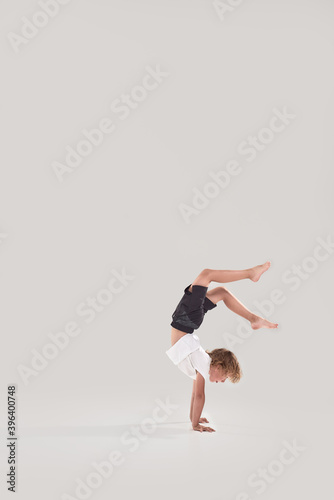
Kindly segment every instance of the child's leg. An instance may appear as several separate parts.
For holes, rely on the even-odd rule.
[[[222,300],[229,309],[240,316],[246,319],[250,322],[253,329],[266,328],[276,328],[278,324],[269,322],[269,321],[253,313],[249,310],[229,291],[224,287],[217,287],[207,292],[206,296],[214,303],[216,303]]]
[[[253,281],[258,281],[260,277],[270,266],[270,262],[268,261],[265,263],[248,269],[242,270],[222,270],[204,269],[197,277],[192,283],[192,285],[199,285],[207,287],[211,281],[222,283],[232,282],[244,279],[250,279]],[[190,287],[189,291],[192,291],[192,287]]]

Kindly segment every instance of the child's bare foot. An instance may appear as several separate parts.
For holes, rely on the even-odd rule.
[[[277,328],[278,326],[278,324],[277,323],[273,323],[265,319],[258,316],[254,316],[254,318],[251,322],[251,326],[254,330],[262,328]]]
[[[250,278],[253,282],[257,282],[263,273],[268,270],[271,264],[270,261],[268,261],[264,263],[264,264],[256,266],[250,270]]]

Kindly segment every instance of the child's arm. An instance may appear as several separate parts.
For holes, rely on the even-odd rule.
[[[205,400],[205,394],[204,390],[205,384],[205,380],[201,374],[197,372],[196,380],[194,380],[193,389],[192,403],[191,408],[191,417],[192,425],[194,430],[203,431],[207,431],[211,432],[215,430],[212,428],[200,425],[200,417],[204,406]]]
[[[197,381],[193,380],[193,387],[191,399],[190,416],[190,421],[192,421],[193,409],[194,400],[195,396],[195,390],[196,382]]]
[[[192,421],[193,411],[194,402],[195,396],[195,392],[196,382],[194,379],[193,383],[193,387],[191,400],[190,415],[190,421]],[[205,418],[200,418],[199,421],[199,423],[209,423],[209,421]]]

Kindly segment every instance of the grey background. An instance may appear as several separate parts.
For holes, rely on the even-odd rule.
[[[332,441],[332,304],[333,253],[303,280],[295,292],[282,279],[284,274],[313,254],[318,239],[333,235],[333,27],[334,6],[332,1],[258,0],[242,2],[221,21],[211,1],[71,1],[16,55],[7,38],[9,31],[20,33],[22,15],[30,19],[40,7],[35,1],[1,2],[1,136],[0,233],[7,235],[0,240],[1,360],[1,429],[6,436],[6,384],[16,383],[18,407],[19,498],[61,498],[61,493],[73,492],[75,476],[88,474],[90,461],[119,445],[118,437],[128,426],[151,416],[157,398],[179,405],[168,419],[169,426],[153,435],[110,480],[93,493],[96,499],[116,492],[120,498],[130,498],[134,493],[151,498],[182,498],[186,492],[194,498],[235,499],[244,489],[248,475],[277,456],[283,439],[296,438],[307,452],[266,490],[266,498],[309,498],[330,492],[330,474],[326,449]],[[261,330],[233,348],[245,374],[240,384],[207,384],[205,411],[217,432],[211,435],[194,433],[187,422],[192,382],[171,364],[165,353],[170,346],[170,317],[185,288],[203,268],[230,269],[247,268],[270,259],[273,265],[258,283],[244,281],[226,285],[248,308],[255,309],[254,300],[267,301],[273,288],[281,289],[286,299],[269,318],[280,323],[277,331]],[[82,128],[93,129],[103,117],[113,117],[109,104],[141,83],[148,66],[158,66],[170,75],[123,121],[115,118],[116,129],[60,184],[51,165],[64,159],[66,145],[74,147],[82,137]],[[83,331],[25,387],[18,373],[19,364],[30,365],[32,348],[40,351],[49,340],[47,333],[61,331],[67,322],[76,319]],[[178,205],[192,203],[193,188],[204,189],[211,171],[222,170],[231,159],[238,159],[243,171],[186,225]],[[268,125],[275,108],[285,108],[297,117],[250,163],[238,153],[238,144]],[[106,287],[112,270],[123,270],[135,277],[88,326],[76,314],[76,306]],[[221,303],[206,318],[198,333],[204,349],[226,346],[226,333],[235,334],[239,320]],[[5,494],[6,450],[2,443],[1,489]],[[195,469],[205,470],[206,478],[196,477]],[[258,495],[248,487],[251,499]]]

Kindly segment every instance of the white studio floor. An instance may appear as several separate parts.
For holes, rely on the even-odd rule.
[[[136,424],[94,427],[67,427],[35,429],[31,428],[21,429],[18,445],[18,477],[16,498],[24,500],[90,498],[99,499],[114,498],[128,500],[135,498],[170,500],[192,499],[221,500],[251,500],[258,497],[276,500],[299,498],[305,500],[324,497],[331,491],[331,465],[330,461],[332,445],[329,441],[331,434],[330,418],[316,413],[308,416],[297,414],[291,416],[289,429],[279,427],[280,416],[276,414],[269,417],[267,429],[253,424],[235,425],[218,420],[213,421],[206,415],[217,432],[201,434],[192,430],[189,422],[168,422],[158,425],[151,434],[134,438],[133,429]],[[99,476],[93,463],[101,465],[103,461],[109,477]],[[122,463],[117,462],[111,467],[111,452],[120,451]],[[120,438],[126,432],[133,437],[125,446]],[[89,486],[76,491],[78,477]],[[3,448],[1,460],[5,460]],[[226,421],[231,420],[230,416],[225,416]]]

